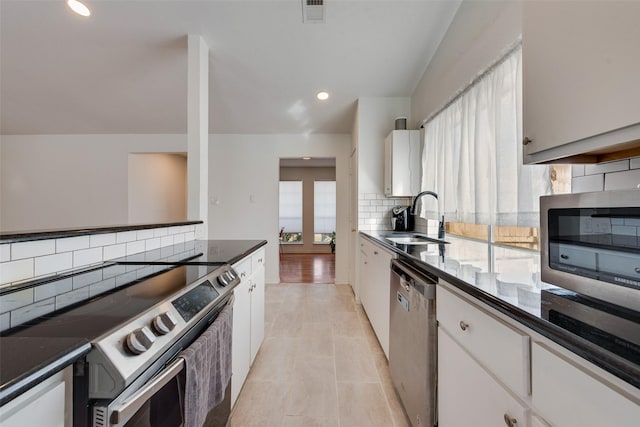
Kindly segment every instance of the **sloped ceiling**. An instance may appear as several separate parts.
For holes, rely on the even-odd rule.
[[[187,34],[200,34],[210,47],[210,133],[350,133],[356,100],[360,97],[410,96],[459,6],[459,1],[363,1],[327,0],[325,24],[303,24],[301,0],[261,1],[151,1],[85,0],[93,12],[91,18],[81,18],[71,13],[62,0],[30,1],[1,0],[0,7],[0,129],[2,134],[180,133],[186,133],[187,53]],[[328,101],[318,102],[314,97],[318,90],[327,90],[332,95]]]

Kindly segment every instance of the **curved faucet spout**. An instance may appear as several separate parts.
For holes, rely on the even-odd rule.
[[[410,214],[412,215],[416,215],[417,213],[417,204],[420,198],[425,195],[430,195],[434,197],[435,199],[439,198],[437,194],[431,191],[425,191],[421,192],[414,198],[413,203],[410,210]]]

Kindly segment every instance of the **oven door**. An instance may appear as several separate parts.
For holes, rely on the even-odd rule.
[[[112,400],[97,400],[91,403],[91,426],[96,427],[176,427],[183,425],[185,381],[185,361],[178,355],[201,335],[216,318],[225,306],[233,303],[233,295],[205,316],[165,353],[159,356],[157,361],[118,396]],[[224,400],[209,413],[205,423],[206,427],[225,427],[230,414],[230,380],[226,386]]]

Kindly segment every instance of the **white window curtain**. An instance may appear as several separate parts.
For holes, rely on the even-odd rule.
[[[303,225],[302,215],[303,209],[302,181],[280,181],[279,186],[279,228],[282,229],[287,233],[301,233]]]
[[[422,190],[433,190],[438,194],[437,213],[432,203],[424,204],[421,214],[427,218],[436,219],[442,214],[449,221],[484,224],[539,227],[539,196],[551,193],[550,168],[546,166],[531,166],[522,164],[522,85],[521,48],[517,48],[482,78],[423,126]]]
[[[335,231],[336,227],[336,181],[314,181],[314,233],[331,233]]]

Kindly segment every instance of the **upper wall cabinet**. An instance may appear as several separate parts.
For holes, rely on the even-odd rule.
[[[421,174],[421,164],[420,131],[416,130],[394,130],[385,138],[385,157],[384,186],[385,197],[410,197],[420,192]]]
[[[595,163],[640,155],[640,86],[638,78],[640,67],[640,1],[607,1],[579,2],[573,1],[523,2],[523,125],[524,163]]]

